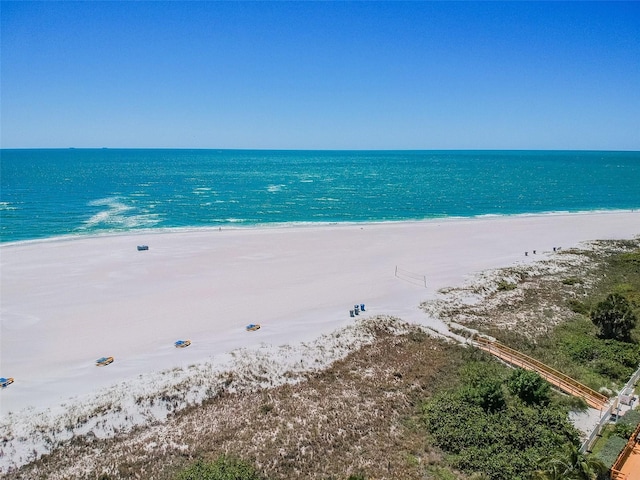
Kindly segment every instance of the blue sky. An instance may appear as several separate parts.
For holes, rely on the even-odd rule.
[[[6,148],[65,147],[332,149],[561,149],[640,150],[640,2],[97,2],[1,2],[1,147]]]

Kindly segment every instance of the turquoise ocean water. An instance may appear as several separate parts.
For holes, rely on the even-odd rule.
[[[254,226],[300,223],[366,222],[413,220],[447,217],[464,217],[606,210],[640,209],[640,152],[526,151],[294,151],[98,149],[0,150],[0,242],[9,242],[57,237],[150,229]]]

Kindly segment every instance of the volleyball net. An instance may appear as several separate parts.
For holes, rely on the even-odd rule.
[[[403,269],[396,265],[395,268],[395,277],[412,284],[424,287],[425,289],[427,286],[426,275],[420,274]]]

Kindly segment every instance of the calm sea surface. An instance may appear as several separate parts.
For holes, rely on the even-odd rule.
[[[464,217],[640,208],[640,152],[457,151],[266,151],[232,150],[119,150],[106,149],[9,150],[0,150],[0,242],[9,242],[69,235],[81,235],[149,229],[270,225],[279,224],[417,220],[441,217]]]

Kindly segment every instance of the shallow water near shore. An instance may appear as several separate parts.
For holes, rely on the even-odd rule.
[[[640,209],[640,152],[530,151],[308,151],[81,149],[32,150],[1,150],[0,242],[10,242],[64,236],[182,228],[378,222],[492,215],[508,215],[605,210]]]

